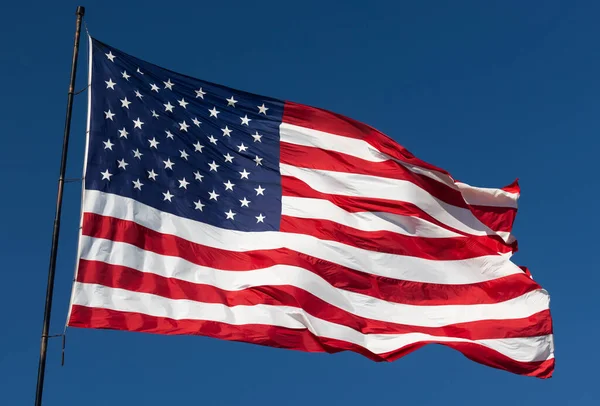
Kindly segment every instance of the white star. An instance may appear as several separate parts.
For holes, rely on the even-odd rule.
[[[125,98],[120,100],[122,104],[122,107],[129,109],[129,104],[131,104],[130,100],[129,102],[126,96]]]
[[[264,197],[264,193],[263,193],[266,189],[261,187],[259,184],[258,188],[253,189],[257,192],[257,196],[259,195],[263,195]]]
[[[227,103],[228,101],[228,106],[231,106],[235,107],[235,105],[238,101],[233,98],[235,97],[231,96],[230,99],[226,99]]]
[[[138,149],[131,151],[134,153],[134,157],[141,160],[141,156],[144,155],[138,150],[140,149]]]
[[[140,90],[135,90],[135,96],[141,99],[144,97],[139,91]]]
[[[216,164],[215,160],[214,162],[214,159],[212,163],[209,163],[210,168],[210,172],[211,171],[215,170],[213,171],[217,172],[217,168],[221,165]]]
[[[159,87],[155,84],[151,84],[151,90],[157,92],[158,94],[159,90]]]
[[[121,73],[123,78],[128,81],[129,81],[129,79],[131,76],[126,73],[128,72],[124,71]]]
[[[167,102],[167,104],[164,104],[165,108],[165,111],[169,112],[173,112],[173,108],[176,106],[171,105],[170,102]]]
[[[108,59],[112,62],[114,63],[114,58],[115,60],[116,56],[112,54],[112,51],[108,51],[110,52],[105,54]]]
[[[139,66],[137,69],[137,73],[142,74],[140,75],[144,75],[144,73],[140,70]]]
[[[203,150],[204,146],[202,146],[199,142],[198,140],[196,144],[194,144],[195,150],[197,152],[198,152],[202,153],[202,148]]]
[[[111,81],[113,80],[109,78],[109,81],[105,81],[106,85],[107,85],[107,89],[110,88],[111,90],[115,90],[114,87],[116,84],[116,83]]]
[[[250,173],[251,172],[247,172],[244,168],[243,171],[244,172],[239,172],[241,176],[241,179],[249,179],[248,177]]]
[[[256,220],[257,218],[257,223],[264,223],[264,219],[267,218],[261,214],[258,215],[260,216],[255,216]]]
[[[112,113],[110,109],[106,112],[104,112],[105,114],[105,119],[111,119],[109,120],[114,121],[113,118],[115,115],[116,114]]]
[[[261,141],[262,135],[260,135],[257,131],[255,134],[251,134],[251,135],[254,139],[254,142],[263,142]]]
[[[209,192],[210,197],[209,200],[213,200],[217,201],[219,199],[217,199],[219,195],[220,194],[217,194],[214,190],[214,188],[212,192]]]
[[[196,201],[198,202],[194,202],[195,206],[195,209],[202,211],[203,211],[203,207],[206,205],[202,204],[200,200]]]
[[[169,78],[167,82],[163,82],[165,86],[165,90],[166,89],[172,90],[173,85],[174,85],[170,80]]]
[[[247,197],[244,197],[243,200],[239,200],[241,203],[241,207],[249,207],[249,205],[250,201],[245,198]]]
[[[186,99],[182,98],[181,100],[178,100],[179,105],[185,109],[186,109],[186,107],[189,103],[184,100]]]
[[[107,141],[103,141],[104,145],[104,149],[110,149],[112,152],[112,147],[116,144],[113,144],[110,140],[109,138]]]
[[[165,130],[166,134],[166,137],[172,139],[172,140],[174,139],[174,135],[168,130]]]
[[[236,213],[232,212],[231,208],[228,212],[225,212],[226,216],[227,216],[226,219],[230,219],[234,220],[234,215],[235,217]]]
[[[225,190],[229,190],[233,191],[233,187],[236,185],[230,182],[232,181],[228,180],[225,184],[224,182],[225,188]]]
[[[170,158],[168,158],[167,161],[163,161],[164,165],[165,165],[165,169],[171,169],[172,171],[174,164],[174,163],[170,161]]]
[[[214,106],[212,110],[211,109],[207,110],[210,112],[210,116],[212,117],[219,118],[217,117],[220,112],[219,110],[218,112]]]
[[[153,168],[151,171],[147,171],[148,173],[148,178],[153,180],[155,181],[157,176],[159,175],[153,171]]]
[[[159,117],[159,115],[155,112],[157,111],[153,110],[151,112],[153,117],[158,119]]]
[[[198,127],[199,127],[201,123],[197,118],[193,118],[195,119],[192,119],[193,123]]]
[[[212,143],[216,145],[217,143],[217,139],[212,135],[210,135],[209,140]]]
[[[229,130],[227,125],[224,129],[221,129],[223,133],[223,136],[228,136],[229,138],[232,131],[230,128]]]
[[[241,121],[241,124],[244,125],[248,126],[250,121],[253,121],[247,117],[247,115],[243,116],[245,117],[240,117]]]
[[[106,180],[110,181],[110,178],[112,175],[108,170],[107,168],[105,172],[100,172],[102,175],[102,180]]]
[[[164,197],[163,201],[169,200],[167,201],[171,202],[172,197],[174,197],[174,195],[172,195],[171,196],[170,191],[166,190],[168,191],[166,193],[162,193]]]
[[[198,97],[203,99],[205,94],[207,93],[203,91],[201,87],[200,89],[195,91],[196,93],[196,98],[198,98]]]
[[[244,152],[248,149],[247,145],[246,147],[243,143],[237,147],[239,151],[240,152]]]
[[[262,167],[262,159],[264,159],[257,156],[255,156],[254,162],[256,162],[256,166],[257,166],[261,165]]]
[[[185,121],[185,120],[181,123],[179,123],[180,127],[180,130],[183,131],[187,132],[189,127],[189,126]]]
[[[137,128],[142,129],[142,125],[145,123],[141,121],[139,117],[138,116],[137,120],[132,120],[134,124],[134,128]]]
[[[134,185],[134,189],[137,189],[141,191],[143,184],[139,179],[139,177],[136,181],[132,181],[132,182]]]
[[[127,139],[128,134],[129,134],[124,126],[123,129],[119,130],[118,130],[120,135],[118,136],[121,138],[125,138]]]
[[[120,159],[122,160],[117,160],[118,164],[118,167],[123,169],[126,170],[126,166],[129,165],[124,159]]]
[[[224,154],[225,162],[228,162],[233,163],[233,161],[234,157],[232,156],[228,153],[225,155]]]
[[[189,155],[188,154],[185,150],[181,150],[179,151],[180,153],[180,157],[183,159],[188,160]]]
[[[264,103],[263,102],[262,106],[257,106],[257,107],[259,110],[259,114],[264,114],[264,115],[268,114],[266,113],[269,108],[265,107]]]
[[[150,144],[150,148],[153,148],[157,149],[157,147],[160,142],[156,141],[155,137],[152,138],[154,139],[148,140]]]
[[[194,172],[195,180],[197,180],[201,182],[202,182],[202,178],[205,176],[201,175],[199,171],[195,171],[197,172]]]
[[[178,180],[179,184],[179,188],[182,188],[187,189],[187,185],[190,183],[186,181],[185,176],[182,180]]]

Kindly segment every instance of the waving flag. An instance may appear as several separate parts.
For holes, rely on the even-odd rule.
[[[367,125],[329,111],[244,92],[179,74],[131,56],[91,38],[88,136],[86,152],[79,255],[68,324],[76,327],[123,330],[164,334],[190,334],[312,352],[354,351],[377,361],[392,361],[428,343],[439,343],[455,349],[479,363],[529,376],[550,377],[554,368],[553,339],[548,295],[527,272],[509,260],[517,245],[510,232],[517,208],[518,184],[499,189],[473,187],[454,180],[446,171],[420,160],[390,138]]]

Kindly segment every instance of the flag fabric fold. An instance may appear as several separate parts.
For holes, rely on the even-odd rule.
[[[189,334],[311,352],[355,351],[377,361],[392,361],[426,344],[437,343],[453,348],[479,363],[519,374],[547,378],[554,370],[553,336],[548,293],[533,280],[528,270],[512,263],[511,256],[518,248],[512,232],[520,190],[517,182],[503,188],[474,187],[453,178],[448,172],[421,160],[386,135],[365,124],[333,112],[237,90],[173,72],[134,57],[90,37],[88,137],[86,147],[78,260],[68,319],[68,326],[165,334]]]

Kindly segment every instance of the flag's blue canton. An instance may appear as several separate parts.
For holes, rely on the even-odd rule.
[[[178,74],[133,57],[93,39],[90,132],[85,187],[132,198],[160,210],[220,227],[245,231],[278,230],[281,216],[281,178],[279,170],[279,128],[283,112],[283,102],[235,90]]]

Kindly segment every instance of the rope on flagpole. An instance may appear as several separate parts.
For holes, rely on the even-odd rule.
[[[66,320],[62,336],[62,345],[61,362],[61,366],[64,366],[65,361],[66,339],[68,327],[68,319],[69,315],[67,315],[67,320]],[[89,89],[91,86],[91,79],[92,78],[88,77],[88,84],[82,89],[73,95],[78,95]],[[83,182],[85,179],[85,177],[81,177],[79,178],[71,178],[64,180],[67,182]],[[83,25],[89,40],[91,36],[86,22],[83,20]],[[87,53],[87,58],[89,62],[91,54],[90,42],[88,42]],[[86,139],[89,134],[89,126],[86,130]],[[80,223],[78,229],[80,233],[82,228],[82,227]],[[75,279],[72,280],[75,282]]]
[[[80,90],[73,94],[76,96],[80,94],[89,88],[89,85],[87,85],[87,86]]]

